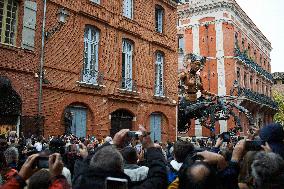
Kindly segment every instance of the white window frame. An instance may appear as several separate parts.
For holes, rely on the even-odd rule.
[[[157,52],[156,54],[155,71],[155,96],[158,96],[163,97],[164,95],[164,83],[163,79],[164,71],[164,56],[161,52]]]
[[[89,0],[92,2],[98,4],[100,4],[100,0]]]
[[[123,16],[124,16],[130,19],[133,19],[133,1],[135,0],[123,0]]]
[[[14,0],[12,2],[12,4],[9,4],[11,7],[12,8],[8,10],[8,6],[9,1],[7,0],[2,1],[3,5],[2,14],[1,12],[2,18],[1,22],[0,39],[0,43],[7,44],[14,46],[16,45],[17,28],[18,22],[18,11],[19,5],[18,1]],[[10,18],[10,22],[8,23],[7,24],[8,12],[12,12],[12,16],[8,17]],[[8,31],[8,36],[6,36],[6,34]],[[15,9],[14,11],[12,10]],[[6,41],[7,40],[9,41]]]
[[[155,23],[156,31],[160,33],[163,33],[163,25],[164,9],[162,7],[158,6],[156,6],[155,11]]]
[[[85,83],[97,85],[98,79],[98,71],[99,64],[98,60],[99,50],[99,39],[100,31],[95,28],[87,25],[84,34],[84,63],[82,81]]]
[[[122,88],[128,90],[128,91],[132,91],[133,87],[132,73],[133,55],[133,45],[129,40],[125,39],[123,39],[122,46],[122,56],[124,56],[122,60]]]

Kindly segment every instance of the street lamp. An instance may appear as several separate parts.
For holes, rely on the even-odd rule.
[[[68,11],[63,8],[60,8],[58,11],[57,15],[58,21],[58,22],[54,27],[49,30],[45,32],[45,37],[47,40],[55,33],[60,30],[62,26],[66,23],[69,16],[70,16]]]

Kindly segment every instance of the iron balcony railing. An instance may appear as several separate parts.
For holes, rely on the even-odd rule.
[[[84,83],[94,85],[103,85],[103,77],[104,79],[103,73],[99,72],[101,71],[96,70],[84,69],[82,72],[81,78],[81,82]]]
[[[241,50],[237,47],[235,47],[235,57],[236,57],[246,64],[249,67],[254,70],[258,73],[260,74],[271,81],[273,81],[273,77],[272,74],[265,70],[251,59],[248,56],[245,52],[241,52]]]
[[[244,96],[250,100],[257,102],[257,103],[266,105],[272,107],[274,109],[278,109],[278,106],[276,102],[271,98],[263,94],[260,94],[249,89],[245,88],[242,88],[240,89],[241,93],[240,91],[240,96]]]
[[[121,81],[120,85],[120,89],[132,92],[137,92],[137,86],[136,81],[131,78],[122,78]]]

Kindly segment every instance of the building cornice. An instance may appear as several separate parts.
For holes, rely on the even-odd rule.
[[[270,51],[272,50],[271,44],[268,40],[264,35],[257,27],[253,22],[242,9],[235,1],[236,0],[219,0],[215,1],[210,1],[210,3],[201,3],[189,4],[189,8],[182,8],[178,10],[178,14],[179,18],[189,18],[195,15],[199,15],[203,13],[205,11],[210,11],[210,10],[223,8],[224,9],[228,9],[234,12],[236,16],[238,16],[245,25],[252,31],[254,35],[259,38],[265,47]]]

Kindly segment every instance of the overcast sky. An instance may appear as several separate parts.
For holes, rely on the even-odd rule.
[[[272,72],[284,72],[284,0],[236,0],[238,3],[247,14],[262,32],[272,44],[271,60]]]

